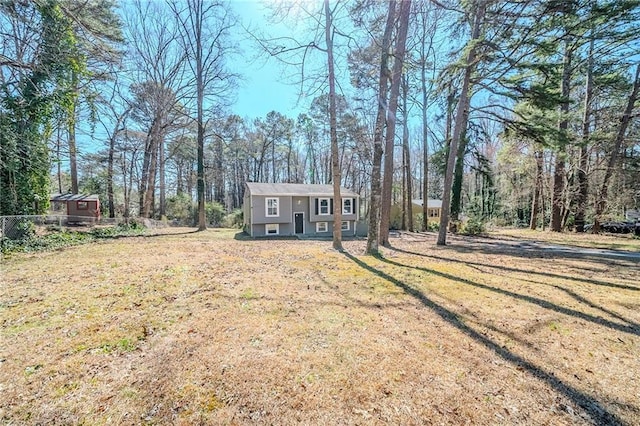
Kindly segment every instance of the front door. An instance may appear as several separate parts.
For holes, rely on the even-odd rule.
[[[304,233],[304,213],[294,213],[295,233],[296,234],[300,234]]]

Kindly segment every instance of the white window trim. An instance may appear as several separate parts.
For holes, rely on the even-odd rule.
[[[279,224],[265,224],[265,235],[279,235]],[[270,233],[269,231],[269,227],[275,227],[275,233]]]
[[[279,198],[275,197],[268,197],[270,198],[265,198],[265,216],[268,217],[279,217]],[[276,202],[276,214],[269,214],[269,201],[271,200],[275,200]]]
[[[316,231],[317,233],[324,232],[328,232],[328,222],[317,222],[316,225]],[[324,225],[324,230],[320,230],[320,226],[323,225]]]
[[[330,209],[331,203],[330,198],[319,198],[318,201],[318,215],[321,216],[329,216],[331,213],[331,207]],[[327,204],[326,209],[327,209],[326,213],[322,213],[322,201],[326,199]]]
[[[349,231],[350,229],[350,222],[348,221],[342,221],[341,228],[342,231]],[[346,223],[346,228],[345,226]]]
[[[354,207],[353,205],[354,203],[352,198],[342,198],[342,214],[351,215],[353,214]],[[347,201],[347,199],[350,203],[350,211],[347,211],[345,208],[345,201]]]

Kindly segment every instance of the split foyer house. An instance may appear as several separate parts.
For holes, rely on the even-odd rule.
[[[342,213],[341,227],[344,235],[355,235],[359,208],[359,196],[354,192],[341,187],[342,202],[340,206],[334,204],[333,185],[276,183],[259,183],[247,182],[243,203],[244,229],[250,236],[286,235],[331,236],[333,232],[335,208],[340,208]]]

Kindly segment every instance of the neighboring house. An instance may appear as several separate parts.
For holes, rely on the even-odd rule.
[[[427,200],[428,216],[430,222],[439,221],[441,214],[442,204],[442,200],[429,199]],[[390,227],[394,229],[398,229],[401,227],[402,219],[402,206],[399,204],[393,204],[391,211]],[[412,202],[412,210],[414,221],[414,225],[418,225],[418,216],[423,214],[423,199],[414,199]]]
[[[333,185],[274,183],[259,183],[247,182],[243,203],[244,229],[250,236],[286,235],[331,236],[333,232],[334,208],[341,208],[342,214],[342,226],[343,235],[355,235],[359,208],[359,194],[341,187],[342,206],[334,206]]]
[[[53,211],[59,211],[63,210],[63,206],[66,207],[66,212],[69,222],[95,221],[100,219],[100,203],[98,195],[64,194],[53,194],[50,199]]]

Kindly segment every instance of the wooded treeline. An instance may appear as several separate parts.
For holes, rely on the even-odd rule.
[[[230,5],[222,1],[126,2],[119,6],[111,0],[0,1],[0,113],[0,215],[44,213],[50,192],[99,193],[109,215],[189,219],[205,225],[205,212],[214,208],[229,212],[241,206],[245,181],[327,183],[335,181],[362,194],[370,231],[369,252],[387,242],[391,203],[401,203],[407,211],[412,198],[442,198],[444,205],[439,242],[445,243],[447,225],[458,224],[463,215],[473,222],[583,230],[586,224],[621,217],[627,209],[640,209],[640,129],[637,104],[640,81],[640,2],[628,0],[408,1],[339,0],[280,4],[271,15],[292,29],[287,38],[270,32],[270,28],[244,28]],[[253,40],[253,47],[288,66],[300,78],[290,81],[311,97],[302,112],[273,111],[263,117],[242,117],[233,111],[233,93],[243,75],[238,62],[240,34]],[[427,214],[416,224],[408,214],[402,224],[409,229],[425,229]],[[77,132],[90,133],[93,143],[78,150]]]

